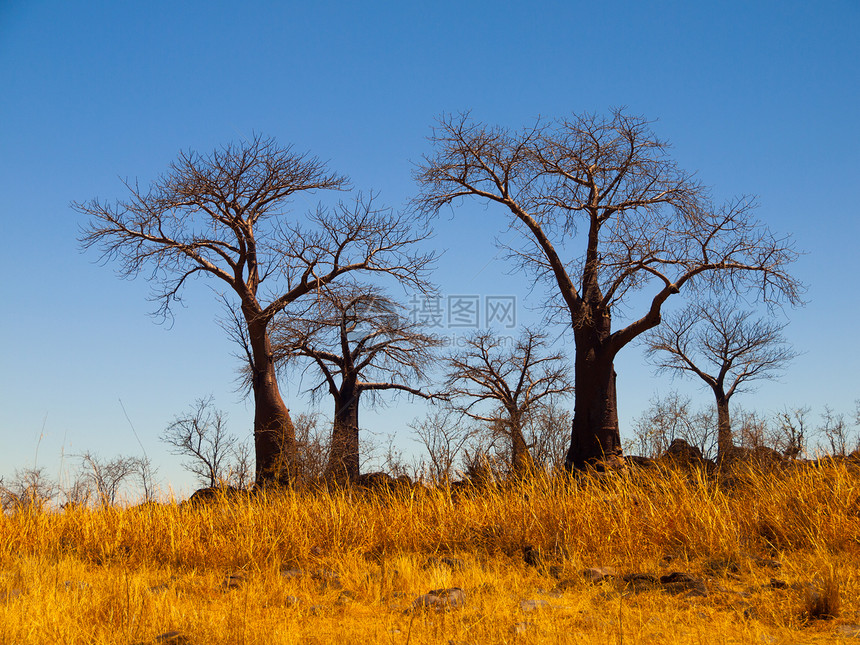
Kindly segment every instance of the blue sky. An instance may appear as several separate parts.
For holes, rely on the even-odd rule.
[[[794,271],[809,287],[807,308],[788,311],[787,336],[802,354],[778,383],[763,383],[755,395],[738,396],[737,403],[766,413],[790,404],[850,411],[860,392],[854,370],[860,359],[854,328],[860,312],[856,274],[860,161],[860,44],[860,5],[855,0],[730,2],[472,2],[396,3],[296,2],[76,3],[7,0],[0,4],[0,213],[4,233],[0,285],[0,475],[37,464],[55,476],[88,448],[107,457],[141,452],[120,401],[150,457],[159,464],[162,482],[187,491],[193,483],[157,438],[165,426],[196,399],[212,393],[237,435],[249,434],[253,408],[234,391],[232,347],[213,319],[220,311],[204,281],[192,285],[171,329],[153,323],[146,281],[122,281],[77,246],[80,217],[69,208],[70,201],[122,196],[121,178],[153,179],[183,149],[208,150],[258,131],[319,156],[363,190],[376,189],[386,203],[399,208],[413,194],[412,167],[428,149],[428,130],[439,113],[471,109],[477,119],[518,128],[536,118],[622,106],[655,120],[656,134],[673,142],[675,159],[723,197],[746,193],[759,195],[759,216],[775,230],[793,234],[804,255]],[[526,277],[506,275],[491,238],[505,228],[502,214],[471,202],[437,223],[434,245],[446,251],[435,277],[444,294],[517,294],[521,321],[528,321],[541,293],[526,299]],[[707,402],[698,386],[654,377],[636,348],[627,348],[618,361],[622,434],[656,392],[678,387]],[[376,414],[364,412],[364,424],[383,432],[397,432],[404,449],[413,446],[404,426],[421,408],[401,401]],[[293,411],[306,407],[300,390],[285,386]]]

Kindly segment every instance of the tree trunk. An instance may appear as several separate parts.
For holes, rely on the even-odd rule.
[[[248,330],[248,337],[253,359],[252,374],[252,387],[255,405],[254,430],[256,466],[255,481],[257,486],[263,486],[268,483],[275,482],[284,483],[290,481],[295,470],[296,458],[295,432],[289,413],[279,392],[269,336],[266,322],[253,312],[247,312],[243,306]]]
[[[616,374],[614,368],[614,352],[607,347],[610,330],[610,318],[596,313],[590,317],[598,323],[574,328],[575,346],[575,402],[571,441],[565,462],[567,468],[579,470],[604,463],[612,464],[621,458],[621,445],[617,411],[616,384]]]
[[[510,423],[511,455],[511,464],[513,474],[518,477],[522,477],[529,474],[533,465],[532,457],[523,435],[521,425],[518,421],[512,419]]]
[[[330,457],[326,476],[341,484],[357,481],[360,473],[359,454],[359,428],[358,424],[359,398],[360,392],[353,386],[342,386],[335,399],[335,413],[332,436]]]
[[[733,447],[733,441],[729,408],[729,398],[720,390],[715,390],[718,427],[717,443],[718,451],[718,459],[722,459]]]

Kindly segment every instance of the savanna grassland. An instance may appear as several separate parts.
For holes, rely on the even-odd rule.
[[[326,643],[466,644],[471,643],[801,643],[850,642],[860,626],[860,468],[848,461],[765,469],[746,466],[723,477],[664,467],[579,477],[537,477],[510,484],[492,483],[470,490],[412,488],[322,491],[283,490],[196,505],[168,503],[118,507],[19,510],[0,517],[0,644],[81,643],[303,644]]]

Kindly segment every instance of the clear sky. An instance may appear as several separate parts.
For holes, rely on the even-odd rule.
[[[122,281],[76,243],[80,218],[69,206],[70,201],[122,196],[121,177],[149,181],[185,148],[204,152],[257,131],[319,156],[361,188],[378,190],[386,203],[400,208],[415,190],[410,172],[427,148],[429,128],[439,113],[468,110],[479,120],[515,127],[546,117],[625,106],[654,120],[656,134],[673,142],[675,159],[723,197],[744,193],[759,195],[759,216],[775,230],[793,234],[804,255],[794,273],[809,285],[807,308],[788,311],[787,336],[802,354],[782,379],[735,401],[767,413],[790,404],[849,411],[860,392],[856,371],[860,356],[855,330],[860,311],[856,278],[860,191],[860,4],[857,0],[777,1],[448,2],[78,2],[3,0],[0,7],[0,206],[3,236],[0,257],[0,476],[37,463],[54,477],[85,449],[109,457],[142,452],[128,420],[166,483],[186,492],[193,484],[157,437],[176,414],[209,393],[228,412],[233,433],[248,436],[254,412],[235,391],[233,348],[213,319],[221,312],[204,280],[193,283],[171,329],[153,323],[146,281]],[[435,276],[444,294],[517,295],[521,323],[542,294],[527,298],[525,276],[508,276],[491,240],[504,229],[503,214],[471,202],[437,224],[434,245],[446,251]],[[622,435],[656,391],[667,392],[673,383],[653,376],[636,347],[625,350],[617,363]],[[398,435],[404,449],[412,446],[406,424],[421,408],[401,401],[376,414],[363,412],[363,426]],[[289,406],[295,411],[307,406],[301,390],[284,384]],[[695,384],[675,384],[707,402]]]

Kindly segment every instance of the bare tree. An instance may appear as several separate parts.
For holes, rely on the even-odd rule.
[[[729,401],[736,393],[751,391],[750,382],[775,377],[797,354],[788,345],[781,332],[786,325],[771,319],[753,319],[751,311],[737,311],[725,300],[692,304],[676,314],[664,318],[663,324],[646,334],[647,356],[660,372],[684,375],[695,375],[711,389],[715,397],[718,423],[718,456],[723,457],[733,446]]]
[[[144,497],[144,502],[151,502],[155,500],[156,490],[157,484],[155,478],[156,473],[158,469],[154,467],[150,458],[146,456],[136,458],[135,469],[135,474],[140,484]]]
[[[196,476],[204,486],[214,487],[226,481],[228,474],[229,461],[234,455],[237,438],[227,432],[226,416],[221,410],[214,408],[212,396],[198,399],[188,412],[175,418],[162,435],[161,440],[173,447],[170,453],[189,458],[183,465],[186,470]]]
[[[251,444],[246,441],[242,441],[236,443],[233,447],[232,453],[233,457],[227,467],[227,472],[226,481],[229,486],[243,490],[248,489],[253,483],[253,456],[251,448]]]
[[[737,432],[735,433],[736,443],[740,448],[755,451],[771,447],[772,433],[771,425],[765,416],[754,410],[736,409],[735,418],[740,422],[736,424],[737,428]]]
[[[791,409],[786,408],[776,414],[774,427],[772,431],[771,440],[772,447],[789,459],[800,457],[806,450],[807,435],[809,423],[807,418],[810,411],[808,407],[799,407]]]
[[[298,460],[301,470],[302,478],[309,481],[321,479],[325,474],[326,467],[331,453],[331,432],[323,429],[319,413],[315,412],[297,414],[294,420],[296,431],[296,439],[299,456]]]
[[[825,406],[822,415],[822,425],[817,429],[817,433],[825,438],[827,443],[825,449],[833,456],[844,456],[852,451],[852,444],[855,440],[854,433],[851,432],[843,414],[837,413],[828,406]]]
[[[524,431],[526,442],[529,446],[534,464],[537,468],[541,468],[549,472],[560,470],[564,464],[564,456],[569,441],[572,418],[570,413],[555,403],[537,405],[533,411],[529,414]]]
[[[546,335],[527,328],[510,350],[504,350],[504,340],[487,331],[479,331],[465,339],[463,349],[450,357],[444,390],[451,398],[455,409],[471,418],[487,422],[494,431],[507,439],[510,452],[510,468],[515,475],[523,475],[534,465],[524,430],[531,414],[537,411],[537,406],[574,391],[561,353],[542,355],[546,345]],[[488,403],[492,406],[489,411],[484,405]]]
[[[675,439],[682,439],[690,445],[698,448],[704,458],[715,457],[716,436],[713,410],[693,410],[690,398],[675,392],[671,392],[663,397],[657,396],[652,399],[649,407],[634,423],[634,440],[628,445],[640,455],[655,458],[664,454]]]
[[[316,395],[326,390],[334,399],[334,418],[327,474],[339,481],[356,480],[360,474],[359,431],[359,406],[363,394],[377,395],[383,391],[404,392],[425,398],[430,395],[413,386],[424,378],[426,369],[433,360],[433,349],[441,343],[435,337],[421,332],[421,326],[404,315],[403,307],[385,295],[381,289],[368,285],[351,285],[337,289],[326,289],[319,301],[300,314],[293,311],[286,312],[273,323],[272,335],[276,361],[286,367],[299,359],[308,359],[309,365],[323,378],[310,390]]]
[[[461,415],[456,415],[452,409],[434,409],[423,418],[413,420],[409,425],[417,435],[419,440],[425,447],[429,461],[426,465],[430,479],[435,482],[445,483],[451,481],[454,474],[454,469],[471,439],[475,436],[477,429],[472,423],[464,423]]]
[[[579,468],[592,461],[611,460],[621,452],[617,415],[615,357],[631,341],[660,322],[662,304],[672,295],[717,281],[741,291],[753,288],[768,302],[782,297],[793,303],[800,301],[801,284],[787,273],[786,267],[796,256],[789,238],[776,236],[753,218],[754,200],[744,197],[718,208],[712,206],[703,187],[669,158],[667,144],[654,136],[647,120],[616,110],[607,118],[585,115],[538,123],[519,132],[472,121],[468,114],[442,117],[432,135],[434,154],[426,157],[416,176],[422,190],[413,202],[418,211],[429,217],[460,198],[470,197],[502,207],[511,227],[521,232],[522,245],[508,248],[511,258],[545,282],[555,295],[548,304],[572,330],[576,352],[574,361],[576,390],[571,443],[566,459],[567,466]],[[613,331],[612,317],[622,302],[632,306],[628,295],[650,287],[650,301],[642,315]]]
[[[305,297],[312,297],[336,278],[357,270],[389,273],[408,283],[423,270],[432,257],[410,252],[411,245],[426,235],[413,231],[411,220],[376,206],[373,197],[314,211],[300,221],[287,215],[288,202],[295,194],[347,188],[347,178],[329,171],[319,159],[277,145],[274,140],[255,136],[250,140],[226,146],[206,156],[185,151],[147,189],[126,180],[128,197],[109,204],[95,200],[73,204],[73,208],[90,218],[80,240],[85,248],[98,247],[104,261],[117,261],[120,275],[131,278],[146,270],[153,284],[159,314],[167,318],[189,279],[200,275],[216,279],[238,303],[245,359],[249,366],[255,406],[254,427],[257,483],[288,476],[295,459],[294,429],[278,387],[269,334],[270,321],[287,306]],[[288,473],[277,472],[283,464]],[[288,452],[281,456],[279,446]]]
[[[84,507],[88,506],[91,500],[93,492],[88,478],[79,472],[74,477],[70,482],[61,488],[61,499],[60,508],[64,510],[68,510],[80,507]]]
[[[81,455],[82,475],[99,497],[99,502],[105,506],[114,505],[123,482],[137,470],[140,458],[119,456],[109,460],[105,460],[88,451]]]
[[[45,475],[44,468],[33,468],[15,470],[14,476],[11,481],[7,483],[0,478],[0,506],[1,510],[24,511],[40,511],[57,495],[57,484]]]

